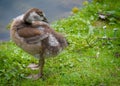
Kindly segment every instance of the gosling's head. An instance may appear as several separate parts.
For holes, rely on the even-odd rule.
[[[29,10],[25,13],[24,18],[23,18],[25,23],[29,23],[30,24],[35,21],[42,21],[48,23],[48,21],[45,16],[45,15],[42,10],[40,10],[36,8],[33,8]]]

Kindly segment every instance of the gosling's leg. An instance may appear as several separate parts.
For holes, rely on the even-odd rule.
[[[36,75],[34,75],[34,79],[36,80],[40,78],[42,78],[43,74],[43,68],[45,63],[45,59],[42,57],[40,57],[39,62],[39,73]]]

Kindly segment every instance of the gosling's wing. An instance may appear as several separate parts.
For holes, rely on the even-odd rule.
[[[37,43],[44,39],[48,37],[48,33],[47,35],[44,31],[45,28],[40,26],[36,28],[34,27],[28,27],[22,28],[17,31],[19,36],[23,38],[24,38],[24,40],[28,43],[32,43],[30,44],[34,43]]]

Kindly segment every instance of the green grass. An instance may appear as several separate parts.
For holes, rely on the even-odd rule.
[[[120,84],[120,30],[120,8],[119,10],[120,5],[120,1],[118,0],[114,1],[110,0],[94,0],[94,2],[87,4],[82,8],[81,8],[79,12],[67,18],[59,20],[50,25],[54,28],[59,32],[63,33],[66,37],[68,41],[70,44],[64,51],[54,58],[48,59],[46,59],[46,63],[44,69],[44,75],[43,79],[35,80],[37,81],[26,79],[25,77],[30,74],[32,73],[36,73],[39,71],[34,71],[27,68],[27,65],[31,63],[37,63],[37,60],[31,56],[26,53],[15,45],[12,41],[0,43],[0,86],[54,86],[119,86]],[[111,15],[109,16],[104,20],[99,19],[98,14],[98,13],[109,14]],[[114,32],[114,30],[116,27],[118,31]],[[104,26],[106,26],[106,29],[103,29]]]

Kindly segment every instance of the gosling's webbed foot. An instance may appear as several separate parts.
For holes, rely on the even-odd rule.
[[[38,70],[39,69],[39,65],[32,63],[27,66],[27,67],[31,69],[32,70]]]
[[[43,74],[32,74],[27,77],[25,78],[29,79],[38,80],[36,79],[42,78]]]
[[[35,74],[34,76],[33,74],[33,79],[36,80],[40,78],[42,78],[43,74]]]

